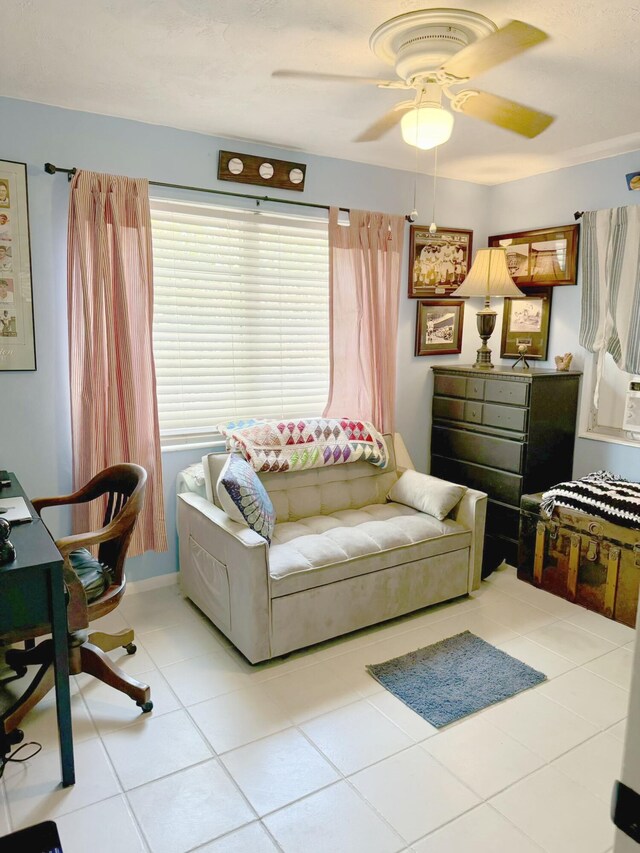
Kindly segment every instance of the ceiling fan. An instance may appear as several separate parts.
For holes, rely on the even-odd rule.
[[[394,68],[399,79],[393,80],[335,74],[285,70],[273,71],[273,77],[338,82],[374,84],[383,89],[416,90],[415,99],[401,101],[356,138],[356,143],[378,140],[400,122],[404,142],[425,149],[432,148],[450,139],[454,121],[453,114],[442,106],[442,96],[446,97],[452,110],[490,123],[529,138],[537,136],[553,122],[553,116],[499,96],[470,88],[454,91],[450,88],[462,84],[485,71],[513,58],[547,39],[547,34],[532,26],[516,20],[498,29],[494,23],[480,14],[460,9],[429,9],[413,11],[393,18],[376,27],[368,43],[375,55]]]

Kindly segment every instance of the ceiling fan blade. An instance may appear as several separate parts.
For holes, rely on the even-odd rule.
[[[549,35],[538,29],[520,21],[515,20],[490,35],[464,48],[442,65],[441,71],[450,76],[463,80],[469,79],[512,58],[547,39]]]
[[[467,91],[458,93],[451,104],[453,109],[464,114],[493,124],[529,138],[535,137],[543,131],[553,122],[555,117],[513,101],[488,93]]]
[[[333,82],[356,83],[361,83],[377,85],[386,85],[391,84],[395,85],[398,81],[391,81],[383,79],[364,77],[352,75],[345,75],[317,72],[309,72],[283,69],[274,71],[271,76],[277,78],[313,80]]]
[[[377,140],[399,123],[404,113],[411,109],[415,106],[413,101],[407,101],[398,104],[370,126],[353,141],[358,142],[368,142]]]

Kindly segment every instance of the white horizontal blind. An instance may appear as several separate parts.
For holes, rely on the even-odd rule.
[[[327,401],[329,369],[328,267],[328,239],[326,223],[260,213],[230,211],[210,206],[151,200],[154,273],[154,348],[160,428],[164,437],[210,434],[217,423],[230,419],[310,417],[320,415]]]

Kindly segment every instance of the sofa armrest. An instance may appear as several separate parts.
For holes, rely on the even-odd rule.
[[[472,531],[472,542],[470,551],[469,582],[468,588],[469,592],[480,587],[487,506],[487,494],[483,492],[469,488],[448,516]]]
[[[268,549],[266,541],[254,531],[230,519],[224,512],[202,496],[191,493],[178,495],[177,519],[179,542],[181,584],[185,592],[250,661],[254,662],[271,657],[269,645],[270,629],[270,590],[268,566]],[[216,584],[194,557],[194,549],[205,551],[227,582]]]

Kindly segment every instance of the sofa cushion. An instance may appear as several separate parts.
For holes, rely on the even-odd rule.
[[[441,521],[398,503],[386,503],[335,512],[329,515],[318,515],[291,522],[276,524],[269,554],[269,569],[273,598],[401,564],[468,547],[471,542],[471,532],[460,524],[450,519]]]
[[[400,477],[390,490],[387,496],[389,500],[406,505],[441,520],[445,518],[466,492],[465,486],[455,484],[412,470],[407,470]]]

